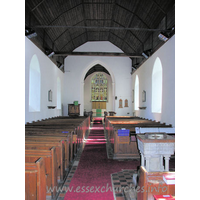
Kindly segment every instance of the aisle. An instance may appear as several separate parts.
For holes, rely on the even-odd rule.
[[[99,199],[106,200],[114,200],[113,196],[111,180],[111,174],[117,172],[121,171],[123,169],[136,169],[139,164],[139,161],[123,161],[111,160],[107,158],[106,145],[106,141],[104,135],[104,128],[101,122],[101,118],[95,118],[94,122],[85,146],[80,159],[78,166],[68,188],[65,195],[64,200],[73,199],[91,200],[95,199],[95,200]]]

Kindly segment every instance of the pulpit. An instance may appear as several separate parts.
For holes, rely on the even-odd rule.
[[[80,104],[77,105],[73,104],[68,104],[68,115],[71,116],[79,116],[80,114]]]

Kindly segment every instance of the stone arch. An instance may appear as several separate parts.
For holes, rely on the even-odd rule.
[[[104,67],[109,73],[111,77],[112,83],[112,103],[113,107],[112,110],[115,111],[115,97],[114,99],[115,95],[115,80],[114,75],[110,67],[105,63],[99,60],[96,60],[92,62],[87,65],[84,70],[81,76],[80,85],[81,83],[81,88],[80,93],[81,101],[83,105],[82,105],[80,110],[82,110],[79,112],[83,113],[84,107],[84,79],[87,73],[90,69],[96,65],[100,65]]]

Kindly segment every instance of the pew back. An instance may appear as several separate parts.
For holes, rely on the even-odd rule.
[[[45,167],[44,159],[40,158],[39,159],[34,161],[34,162],[25,163],[25,183],[26,181],[25,187],[25,191],[27,199],[43,200],[46,199],[46,184]]]

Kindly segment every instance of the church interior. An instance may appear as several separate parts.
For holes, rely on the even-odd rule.
[[[175,0],[69,0],[25,0],[25,200],[61,200],[76,199],[91,200],[95,199],[118,200],[165,200],[175,199]]]

